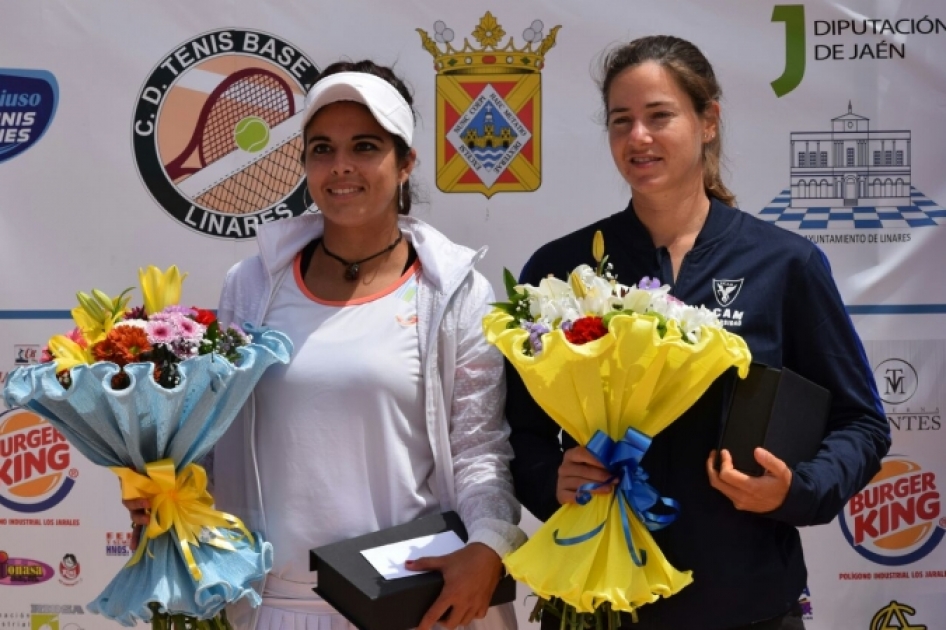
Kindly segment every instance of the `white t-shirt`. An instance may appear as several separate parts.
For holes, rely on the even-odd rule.
[[[309,549],[390,527],[439,510],[439,504],[431,487],[434,462],[425,419],[424,388],[417,330],[416,288],[421,269],[417,261],[396,284],[377,294],[351,302],[326,302],[315,297],[304,287],[297,255],[293,277],[279,287],[264,323],[287,334],[295,346],[290,364],[269,368],[255,389],[259,467],[268,534],[275,550],[271,596],[287,597],[286,587],[297,582],[310,597],[316,574],[309,572]]]

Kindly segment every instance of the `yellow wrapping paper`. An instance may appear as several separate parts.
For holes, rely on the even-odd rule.
[[[610,322],[608,335],[584,345],[572,345],[559,329],[543,336],[543,351],[535,358],[522,351],[530,333],[520,328],[506,329],[513,317],[497,310],[483,318],[487,340],[498,347],[517,370],[533,398],[561,428],[583,445],[600,429],[613,439],[618,441],[631,426],[652,438],[687,410],[721,374],[735,365],[742,379],[747,375],[751,356],[743,339],[724,330],[704,327],[699,344],[684,343],[676,323],[669,320],[664,338],[660,338],[656,316],[618,314]],[[672,596],[692,581],[691,571],[679,571],[670,565],[646,528],[634,515],[629,518],[634,546],[647,555],[643,567],[635,566],[625,541],[619,509],[611,507],[612,495],[595,495],[587,505],[564,505],[525,544],[503,560],[509,573],[544,598],[558,597],[581,612],[590,612],[607,600],[614,610],[631,611],[660,597]],[[565,546],[554,543],[553,534],[566,539],[588,532],[606,521],[601,533],[580,544]]]

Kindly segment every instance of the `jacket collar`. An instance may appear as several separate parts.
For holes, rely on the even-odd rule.
[[[441,233],[419,219],[407,216],[398,216],[399,227],[414,246],[422,266],[422,272],[436,290],[444,292],[461,280],[485,253],[485,247],[476,252],[466,247],[454,243]],[[270,277],[274,277],[291,264],[296,254],[314,239],[320,237],[324,230],[324,216],[316,212],[262,224],[257,227],[257,241],[263,265]]]
[[[703,246],[714,242],[725,235],[734,225],[734,221],[739,215],[739,211],[723,203],[715,198],[711,198],[711,205],[706,219],[696,239],[693,249],[697,250]],[[616,215],[619,219],[628,228],[625,232],[632,243],[636,246],[654,250],[654,246],[648,230],[637,216],[631,199],[626,210]]]

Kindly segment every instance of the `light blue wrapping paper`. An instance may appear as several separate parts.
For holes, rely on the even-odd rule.
[[[9,375],[3,394],[7,406],[25,407],[45,417],[80,452],[96,465],[129,467],[143,473],[145,464],[171,458],[177,470],[204,457],[229,427],[264,371],[275,363],[288,363],[293,346],[287,336],[274,330],[247,328],[253,343],[238,350],[242,358],[234,365],[220,355],[203,355],[180,362],[181,383],[167,390],[153,381],[151,363],[132,364],[124,368],[131,381],[127,389],[114,390],[109,383],[119,367],[107,361],[71,369],[72,384],[67,390],[57,381],[54,363],[21,367]],[[234,536],[235,551],[220,550],[205,544],[191,550],[203,577],[197,583],[190,574],[173,530],[149,542],[148,550],[136,565],[124,567],[87,609],[131,627],[140,620],[151,621],[149,602],[159,602],[163,610],[206,619],[214,616],[225,606],[246,596],[255,607],[261,600],[251,586],[272,567],[272,547],[255,532],[253,543]]]

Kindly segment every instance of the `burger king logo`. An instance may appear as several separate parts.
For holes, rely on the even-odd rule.
[[[946,520],[941,517],[941,502],[935,473],[904,457],[892,456],[885,460],[880,471],[865,488],[849,501],[839,518],[840,526],[847,541],[860,555],[878,564],[889,566],[899,566],[913,563],[928,555],[943,539]]]
[[[318,68],[295,46],[271,34],[253,30],[223,29],[202,34],[178,46],[157,63],[139,92],[132,126],[133,150],[141,180],[159,205],[182,225],[206,235],[230,239],[254,238],[258,224],[305,213],[301,126],[304,97],[318,75]]]
[[[68,495],[75,483],[78,471],[71,467],[71,449],[65,438],[43,418],[29,410],[17,408],[0,414],[0,506],[17,512],[34,513],[45,511],[58,504]]]

